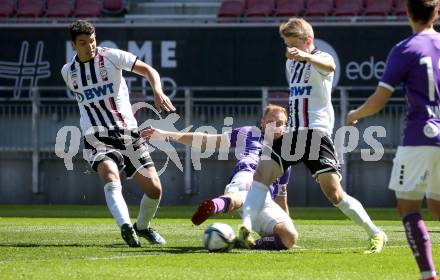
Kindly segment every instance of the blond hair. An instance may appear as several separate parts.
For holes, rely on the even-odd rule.
[[[276,105],[272,104],[268,104],[264,109],[263,118],[268,114],[274,112],[279,112],[283,113],[286,117],[287,118],[288,118],[288,114],[286,109],[283,107]]]
[[[301,18],[291,18],[286,22],[281,24],[279,28],[279,32],[281,37],[292,37],[300,39],[305,40],[309,37],[314,39],[314,34],[312,26],[305,20]]]

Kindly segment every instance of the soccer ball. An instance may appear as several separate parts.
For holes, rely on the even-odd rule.
[[[203,242],[204,246],[208,251],[213,252],[227,252],[234,247],[236,237],[233,229],[229,225],[222,223],[217,223],[212,224],[208,226],[204,232]]]

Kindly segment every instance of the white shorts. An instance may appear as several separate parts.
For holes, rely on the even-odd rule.
[[[393,166],[392,173],[389,185],[389,189],[394,190],[398,199],[415,200],[422,200],[424,196],[431,199],[440,200],[440,147],[430,146],[399,146],[395,157],[393,161]]]
[[[241,191],[249,191],[252,183],[253,181],[253,177],[254,173],[253,172],[245,171],[241,171],[237,173],[236,173],[229,184],[225,187],[224,193],[233,193],[237,194]]]
[[[253,230],[261,236],[265,236],[272,235],[274,227],[278,224],[283,222],[288,223],[294,228],[293,222],[289,215],[276,203],[270,198],[270,195],[268,195],[269,199],[266,198],[266,200],[262,210],[255,220],[252,224]]]
[[[285,222],[290,224],[294,228],[292,220],[288,214],[272,199],[269,192],[268,192],[261,212],[257,217],[255,221],[252,222],[252,229],[256,232],[261,236],[273,235],[273,230],[276,224]],[[248,191],[240,191],[238,194],[244,203],[246,198]]]

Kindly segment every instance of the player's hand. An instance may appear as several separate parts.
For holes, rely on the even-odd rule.
[[[309,58],[311,54],[300,50],[300,49],[293,47],[286,47],[286,53],[285,51],[286,58],[293,60],[300,61],[305,61]]]
[[[357,111],[355,110],[351,110],[347,115],[346,120],[346,124],[352,126],[350,125],[354,125],[358,123],[359,117],[357,115]]]
[[[156,109],[161,113],[163,108],[166,112],[175,112],[176,110],[168,96],[167,97],[163,92],[154,94],[154,101]]]
[[[166,136],[167,137],[164,131],[153,127],[151,127],[142,131],[141,134],[142,137],[147,140],[166,140]]]

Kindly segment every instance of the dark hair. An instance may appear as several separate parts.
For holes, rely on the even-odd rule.
[[[413,21],[425,24],[434,22],[437,19],[439,7],[439,0],[407,0],[406,3],[407,9]]]
[[[90,23],[84,20],[77,20],[71,24],[69,30],[71,39],[74,43],[77,37],[77,36],[82,34],[91,35],[95,33],[95,27]]]

